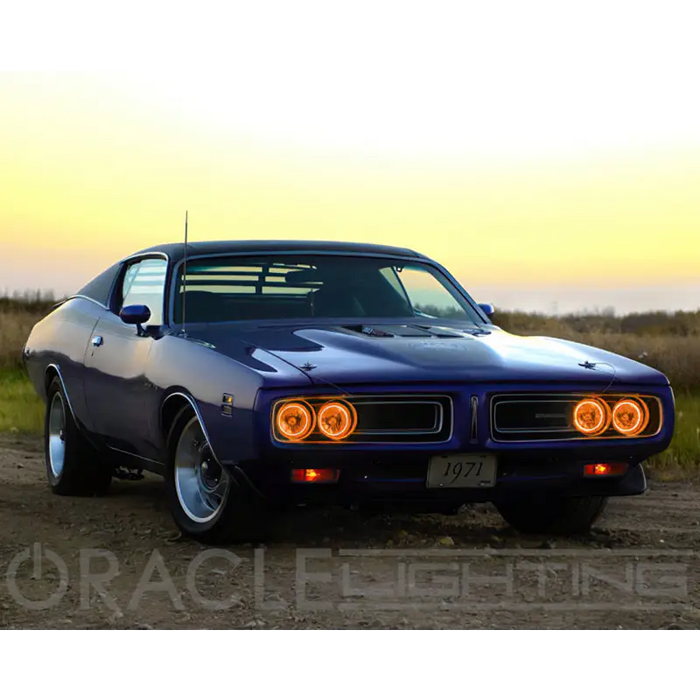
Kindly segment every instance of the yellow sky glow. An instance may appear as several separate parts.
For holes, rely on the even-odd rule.
[[[326,12],[311,28],[294,14],[268,26],[264,42],[248,31],[225,45],[225,62],[211,55],[222,23],[214,23],[214,37],[195,32],[189,37],[188,54],[205,58],[162,72],[155,65],[135,73],[0,73],[0,288],[51,287],[64,294],[116,259],[151,244],[180,239],[185,208],[190,210],[191,239],[294,238],[369,241],[412,247],[445,263],[470,289],[524,289],[605,287],[614,305],[614,290],[700,284],[700,102],[694,89],[692,47],[649,14],[635,14],[636,30],[623,37],[591,16],[556,34],[527,14],[499,22],[496,14],[425,17],[408,12],[379,17],[393,24],[393,35],[352,17],[341,26]],[[251,25],[263,16],[246,15]]]

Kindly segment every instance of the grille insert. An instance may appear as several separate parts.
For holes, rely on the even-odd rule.
[[[611,427],[602,434],[591,437],[584,436],[573,425],[573,411],[575,406],[581,399],[595,397],[607,403],[611,408],[622,398],[634,398],[642,402],[648,407],[650,419],[645,429],[634,438],[650,437],[659,433],[662,423],[662,408],[658,398],[651,396],[631,394],[615,394],[597,395],[585,393],[574,394],[515,394],[494,396],[491,400],[491,431],[493,439],[499,442],[549,440],[631,439],[621,434]]]
[[[399,444],[424,443],[442,443],[451,439],[453,423],[453,405],[450,395],[371,395],[302,397],[316,412],[327,401],[339,399],[352,405],[357,413],[357,427],[342,443],[395,443]],[[315,429],[308,437],[298,444],[321,443],[331,442]],[[273,410],[273,436],[279,441],[286,442],[283,437],[276,434],[274,417],[279,407],[290,399],[283,399],[276,401]]]

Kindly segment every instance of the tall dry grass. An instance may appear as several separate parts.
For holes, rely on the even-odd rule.
[[[606,314],[594,314],[557,317],[535,314],[500,312],[494,318],[494,323],[511,332],[526,335],[543,335],[566,339],[604,349],[644,363],[661,371],[668,376],[677,392],[700,393],[700,311],[669,314],[658,312],[617,317]],[[0,298],[0,369],[12,369],[21,367],[21,349],[32,327],[42,316],[49,312],[55,301],[39,292],[20,296]]]
[[[609,314],[585,314],[557,317],[516,312],[500,312],[494,318],[494,322],[510,332],[526,335],[540,335],[566,339],[607,350],[638,361],[662,371],[669,378],[676,392],[700,393],[700,311],[671,313],[655,312],[635,314],[619,317]]]
[[[53,295],[38,290],[33,292],[16,293],[11,296],[0,296],[0,369],[15,369],[21,367],[21,352],[24,344],[34,324],[50,311],[55,302]]]
[[[4,310],[0,309],[0,369],[15,369],[21,367],[21,352],[24,344],[33,326],[44,314],[37,312],[16,309]]]

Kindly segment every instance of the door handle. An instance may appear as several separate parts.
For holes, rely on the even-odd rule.
[[[92,345],[96,347],[103,345],[103,337],[99,335],[92,337]]]

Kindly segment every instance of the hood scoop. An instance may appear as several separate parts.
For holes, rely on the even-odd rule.
[[[344,327],[346,330],[368,336],[385,338],[396,337],[431,337],[431,334],[420,329],[404,325],[353,325]]]
[[[470,335],[474,337],[478,337],[490,335],[491,331],[481,328],[476,327],[472,328],[462,329],[462,332]]]
[[[417,337],[426,338],[464,338],[465,332],[474,335],[488,334],[489,332],[478,328],[462,330],[459,331],[437,326],[415,325],[350,325],[342,327],[346,330],[372,337],[384,338],[397,337],[402,337],[413,338]]]

